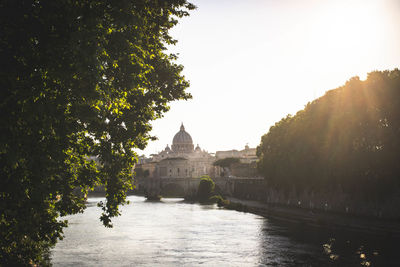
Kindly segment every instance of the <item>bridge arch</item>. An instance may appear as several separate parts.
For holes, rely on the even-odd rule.
[[[162,185],[161,188],[160,195],[163,197],[184,197],[185,195],[185,190],[183,186],[178,183],[170,182],[172,183],[167,183]]]

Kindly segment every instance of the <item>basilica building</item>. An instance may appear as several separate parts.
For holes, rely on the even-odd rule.
[[[185,131],[185,128],[182,122],[180,129],[173,138],[171,148],[168,144],[164,150],[157,154],[153,154],[151,158],[140,157],[136,168],[137,175],[152,178],[167,178],[171,177],[178,178],[193,178],[200,177],[204,175],[208,175],[212,177],[216,176],[219,168],[214,166],[215,157],[211,154],[201,149],[198,144],[195,148],[193,142],[191,135]]]

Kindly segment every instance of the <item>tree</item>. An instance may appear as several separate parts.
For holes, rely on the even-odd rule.
[[[214,166],[218,166],[222,168],[221,176],[230,176],[231,172],[232,165],[240,163],[240,159],[239,158],[229,157],[227,158],[225,158],[217,160],[213,163]]]
[[[119,215],[118,205],[125,203],[125,191],[132,187],[131,171],[137,158],[134,148],[143,149],[149,140],[155,139],[148,133],[151,129],[150,121],[160,117],[169,109],[168,102],[191,97],[185,90],[189,84],[181,73],[183,67],[174,63],[177,57],[166,52],[167,46],[177,43],[169,34],[169,30],[195,6],[184,0],[154,1],[142,0],[101,1],[97,0],[68,1],[26,0],[19,1],[5,0],[0,2],[0,22],[1,26],[0,45],[0,89],[1,134],[0,149],[1,177],[0,184],[0,265],[25,265],[43,263],[45,253],[62,235],[62,228],[68,225],[66,221],[60,221],[57,217],[84,211],[84,195],[97,184],[105,185],[106,201],[100,204],[103,211],[101,219],[105,226],[112,226],[110,218]],[[83,194],[74,194],[79,187]],[[100,164],[96,165],[93,158],[97,159]]]
[[[203,202],[207,202],[212,195],[213,191],[214,193],[215,184],[213,180],[209,177],[207,176],[203,176],[200,181],[198,189],[198,193],[197,193],[199,201]]]
[[[213,165],[215,166],[219,166],[223,168],[230,168],[232,164],[239,163],[240,161],[240,159],[239,158],[227,157],[229,158],[220,159],[214,162]]]
[[[320,193],[340,191],[362,202],[369,201],[376,203],[390,199],[400,190],[400,172],[398,161],[400,154],[400,72],[397,68],[391,71],[376,71],[369,73],[366,80],[362,81],[357,77],[351,78],[345,85],[333,90],[328,91],[325,95],[308,104],[294,116],[287,116],[270,128],[269,132],[262,137],[261,144],[257,147],[258,167],[271,186],[288,191],[294,187],[298,192],[306,188],[312,191]]]

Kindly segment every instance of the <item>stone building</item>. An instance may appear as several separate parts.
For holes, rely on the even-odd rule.
[[[256,160],[257,162],[256,148],[250,148],[247,144],[243,150],[238,150],[216,151],[216,159],[217,163],[224,159],[229,158],[237,159],[239,161],[230,163],[229,167],[225,166],[224,168],[222,165],[218,172],[220,176],[237,177],[255,177],[259,176],[258,174]]]
[[[251,148],[247,145],[246,145],[244,150],[237,150],[217,151],[216,154],[216,160],[227,158],[239,158],[241,163],[252,163],[257,161],[256,150],[256,148]]]
[[[173,138],[171,146],[167,145],[164,150],[157,154],[153,154],[148,158],[143,156],[139,158],[138,163],[135,168],[137,177],[148,178],[196,178],[205,175],[212,177],[253,177],[258,176],[256,168],[256,163],[257,157],[255,148],[250,148],[247,144],[243,150],[239,150],[217,151],[215,155],[201,149],[198,144],[195,148],[193,142],[191,135],[185,130],[183,123]],[[214,166],[214,161],[226,158],[238,158],[239,162],[234,164],[228,168],[222,168],[218,166]]]
[[[165,149],[159,153],[151,155],[151,158],[140,157],[136,169],[136,174],[140,168],[140,173],[149,178],[166,178],[170,177],[177,178],[193,178],[200,177],[204,175],[208,175],[212,177],[218,176],[218,167],[213,166],[213,162],[215,161],[215,157],[211,154],[201,149],[198,144],[195,148],[193,142],[193,140],[189,133],[185,131],[184,125],[182,124],[179,131],[174,136],[171,147],[168,144]]]

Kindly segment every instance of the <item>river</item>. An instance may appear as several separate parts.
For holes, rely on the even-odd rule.
[[[54,266],[253,266],[399,266],[400,262],[397,258],[397,241],[389,237],[376,237],[358,233],[334,232],[278,222],[253,214],[221,209],[214,205],[187,204],[180,199],[165,199],[160,202],[150,202],[139,196],[128,196],[130,204],[122,207],[122,216],[115,218],[113,228],[105,228],[98,219],[102,210],[95,205],[103,198],[89,198],[85,213],[63,217],[69,221],[69,227],[64,230],[65,236],[52,251],[51,261]]]

